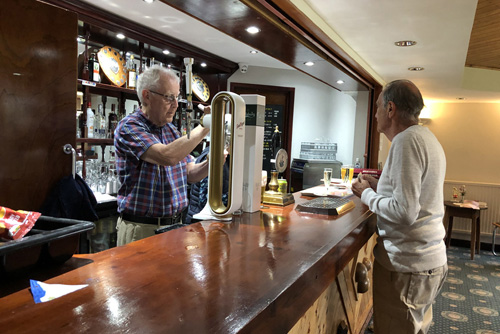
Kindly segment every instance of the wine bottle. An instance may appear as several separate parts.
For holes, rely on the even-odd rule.
[[[95,54],[96,53],[92,53],[90,58],[89,61],[89,80],[92,81],[96,82],[100,82],[100,66]]]
[[[134,56],[132,54],[126,64],[127,70],[127,88],[131,89],[135,89],[136,87],[136,66],[133,60],[134,60]]]

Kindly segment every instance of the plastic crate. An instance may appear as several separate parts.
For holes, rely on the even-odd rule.
[[[20,239],[8,241],[4,242],[0,240],[0,275],[23,270],[39,265],[59,263],[63,263],[72,257],[78,246],[81,233],[91,230],[95,227],[94,223],[88,221],[40,216],[33,227],[27,235]]]

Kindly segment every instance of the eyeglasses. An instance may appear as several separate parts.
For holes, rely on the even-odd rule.
[[[164,99],[165,102],[169,103],[173,103],[177,101],[177,102],[181,100],[181,96],[180,95],[176,96],[174,95],[170,95],[162,94],[152,90],[148,90],[152,93],[156,94],[160,96]]]

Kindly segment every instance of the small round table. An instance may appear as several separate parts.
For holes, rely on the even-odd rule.
[[[479,254],[480,248],[480,212],[487,209],[487,206],[480,206],[479,209],[475,209],[467,207],[463,207],[458,204],[462,204],[459,203],[448,201],[444,201],[445,209],[445,217],[448,217],[448,223],[446,237],[446,246],[449,247],[450,243],[454,217],[459,217],[471,219],[471,239],[470,243],[471,251],[471,260],[473,260],[475,253]]]

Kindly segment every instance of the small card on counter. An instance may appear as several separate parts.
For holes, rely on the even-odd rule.
[[[88,286],[88,284],[78,285],[51,284],[41,282],[34,280],[30,280],[31,291],[34,299],[35,303],[40,303],[49,301],[60,297],[73,292],[79,290]]]

